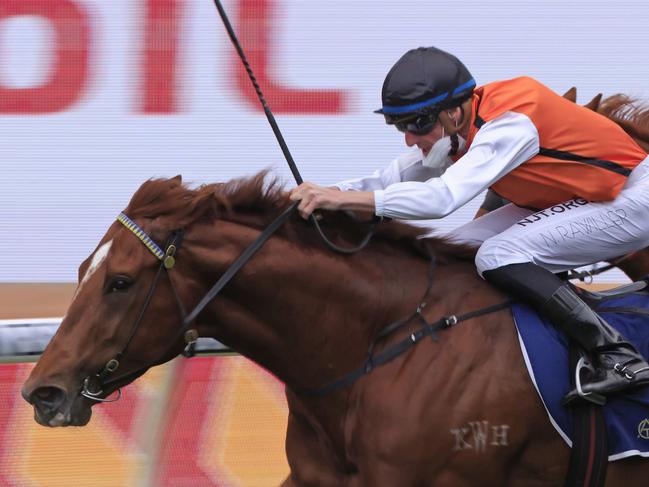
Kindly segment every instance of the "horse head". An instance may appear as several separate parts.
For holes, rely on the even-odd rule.
[[[45,426],[85,425],[91,417],[91,406],[144,373],[150,366],[169,360],[182,350],[182,339],[176,332],[182,319],[181,301],[172,284],[170,247],[181,245],[179,235],[172,232],[164,216],[140,219],[143,226],[138,226],[124,215],[120,215],[120,219],[112,224],[93,253],[80,266],[78,272],[78,285],[68,310],[58,330],[33,370],[22,391],[24,398],[34,406],[36,421]],[[174,178],[166,183],[170,189],[180,185],[180,178]],[[149,194],[149,206],[155,202],[155,195]],[[156,241],[168,243],[164,251]]]

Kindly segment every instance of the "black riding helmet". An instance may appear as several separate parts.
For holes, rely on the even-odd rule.
[[[374,112],[385,115],[386,123],[395,125],[399,130],[422,134],[428,133],[432,128],[440,111],[458,106],[471,96],[476,83],[469,71],[455,56],[434,47],[421,47],[408,51],[395,63],[386,76],[382,89],[382,108]]]

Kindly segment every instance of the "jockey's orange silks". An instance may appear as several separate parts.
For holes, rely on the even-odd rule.
[[[472,102],[472,122],[467,144],[468,148],[480,126],[508,112],[520,113],[528,117],[537,129],[540,142],[540,153],[519,166],[491,186],[501,196],[520,206],[542,209],[557,203],[579,197],[592,201],[610,201],[616,197],[625,183],[629,174],[647,155],[641,147],[614,122],[597,113],[565,99],[540,83],[528,77],[520,77],[515,79],[491,83],[475,89]]]

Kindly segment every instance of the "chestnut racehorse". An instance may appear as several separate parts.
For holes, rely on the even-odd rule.
[[[213,337],[271,371],[284,382],[289,411],[286,452],[291,471],[282,487],[562,486],[568,465],[569,449],[552,426],[527,373],[510,311],[506,309],[467,319],[420,341],[388,362],[326,394],[311,393],[360,367],[375,336],[374,353],[378,355],[412,336],[442,317],[458,316],[506,301],[505,297],[477,276],[473,262],[474,250],[437,239],[417,240],[418,229],[395,222],[383,223],[366,249],[353,255],[334,254],[324,246],[309,224],[293,214],[197,317],[194,325],[201,336]],[[65,318],[23,387],[23,395],[34,407],[36,421],[47,426],[85,425],[90,419],[92,404],[138,377],[150,366],[169,360],[184,348],[180,323],[233,261],[290,202],[285,193],[259,176],[251,179],[187,189],[178,178],[146,181],[88,259],[79,267],[79,285]],[[610,464],[606,486],[644,485],[649,477],[649,463],[635,457]],[[338,243],[357,241],[358,228],[336,213],[325,213],[322,223],[326,232]],[[381,330],[403,319],[396,332],[379,337]]]

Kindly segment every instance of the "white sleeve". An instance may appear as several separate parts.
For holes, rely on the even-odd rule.
[[[441,218],[453,212],[520,165],[538,154],[539,148],[538,131],[527,115],[513,112],[507,112],[497,118],[484,124],[478,131],[467,153],[450,166],[440,177],[432,178],[424,182],[401,182],[374,191],[376,215],[400,219],[422,219]]]
[[[425,181],[441,175],[448,165],[442,168],[430,168],[422,165],[423,155],[420,149],[415,149],[401,155],[393,160],[386,168],[376,171],[370,176],[342,181],[333,185],[344,191],[373,191],[387,188],[390,185],[404,181]],[[453,162],[449,159],[449,165]]]

